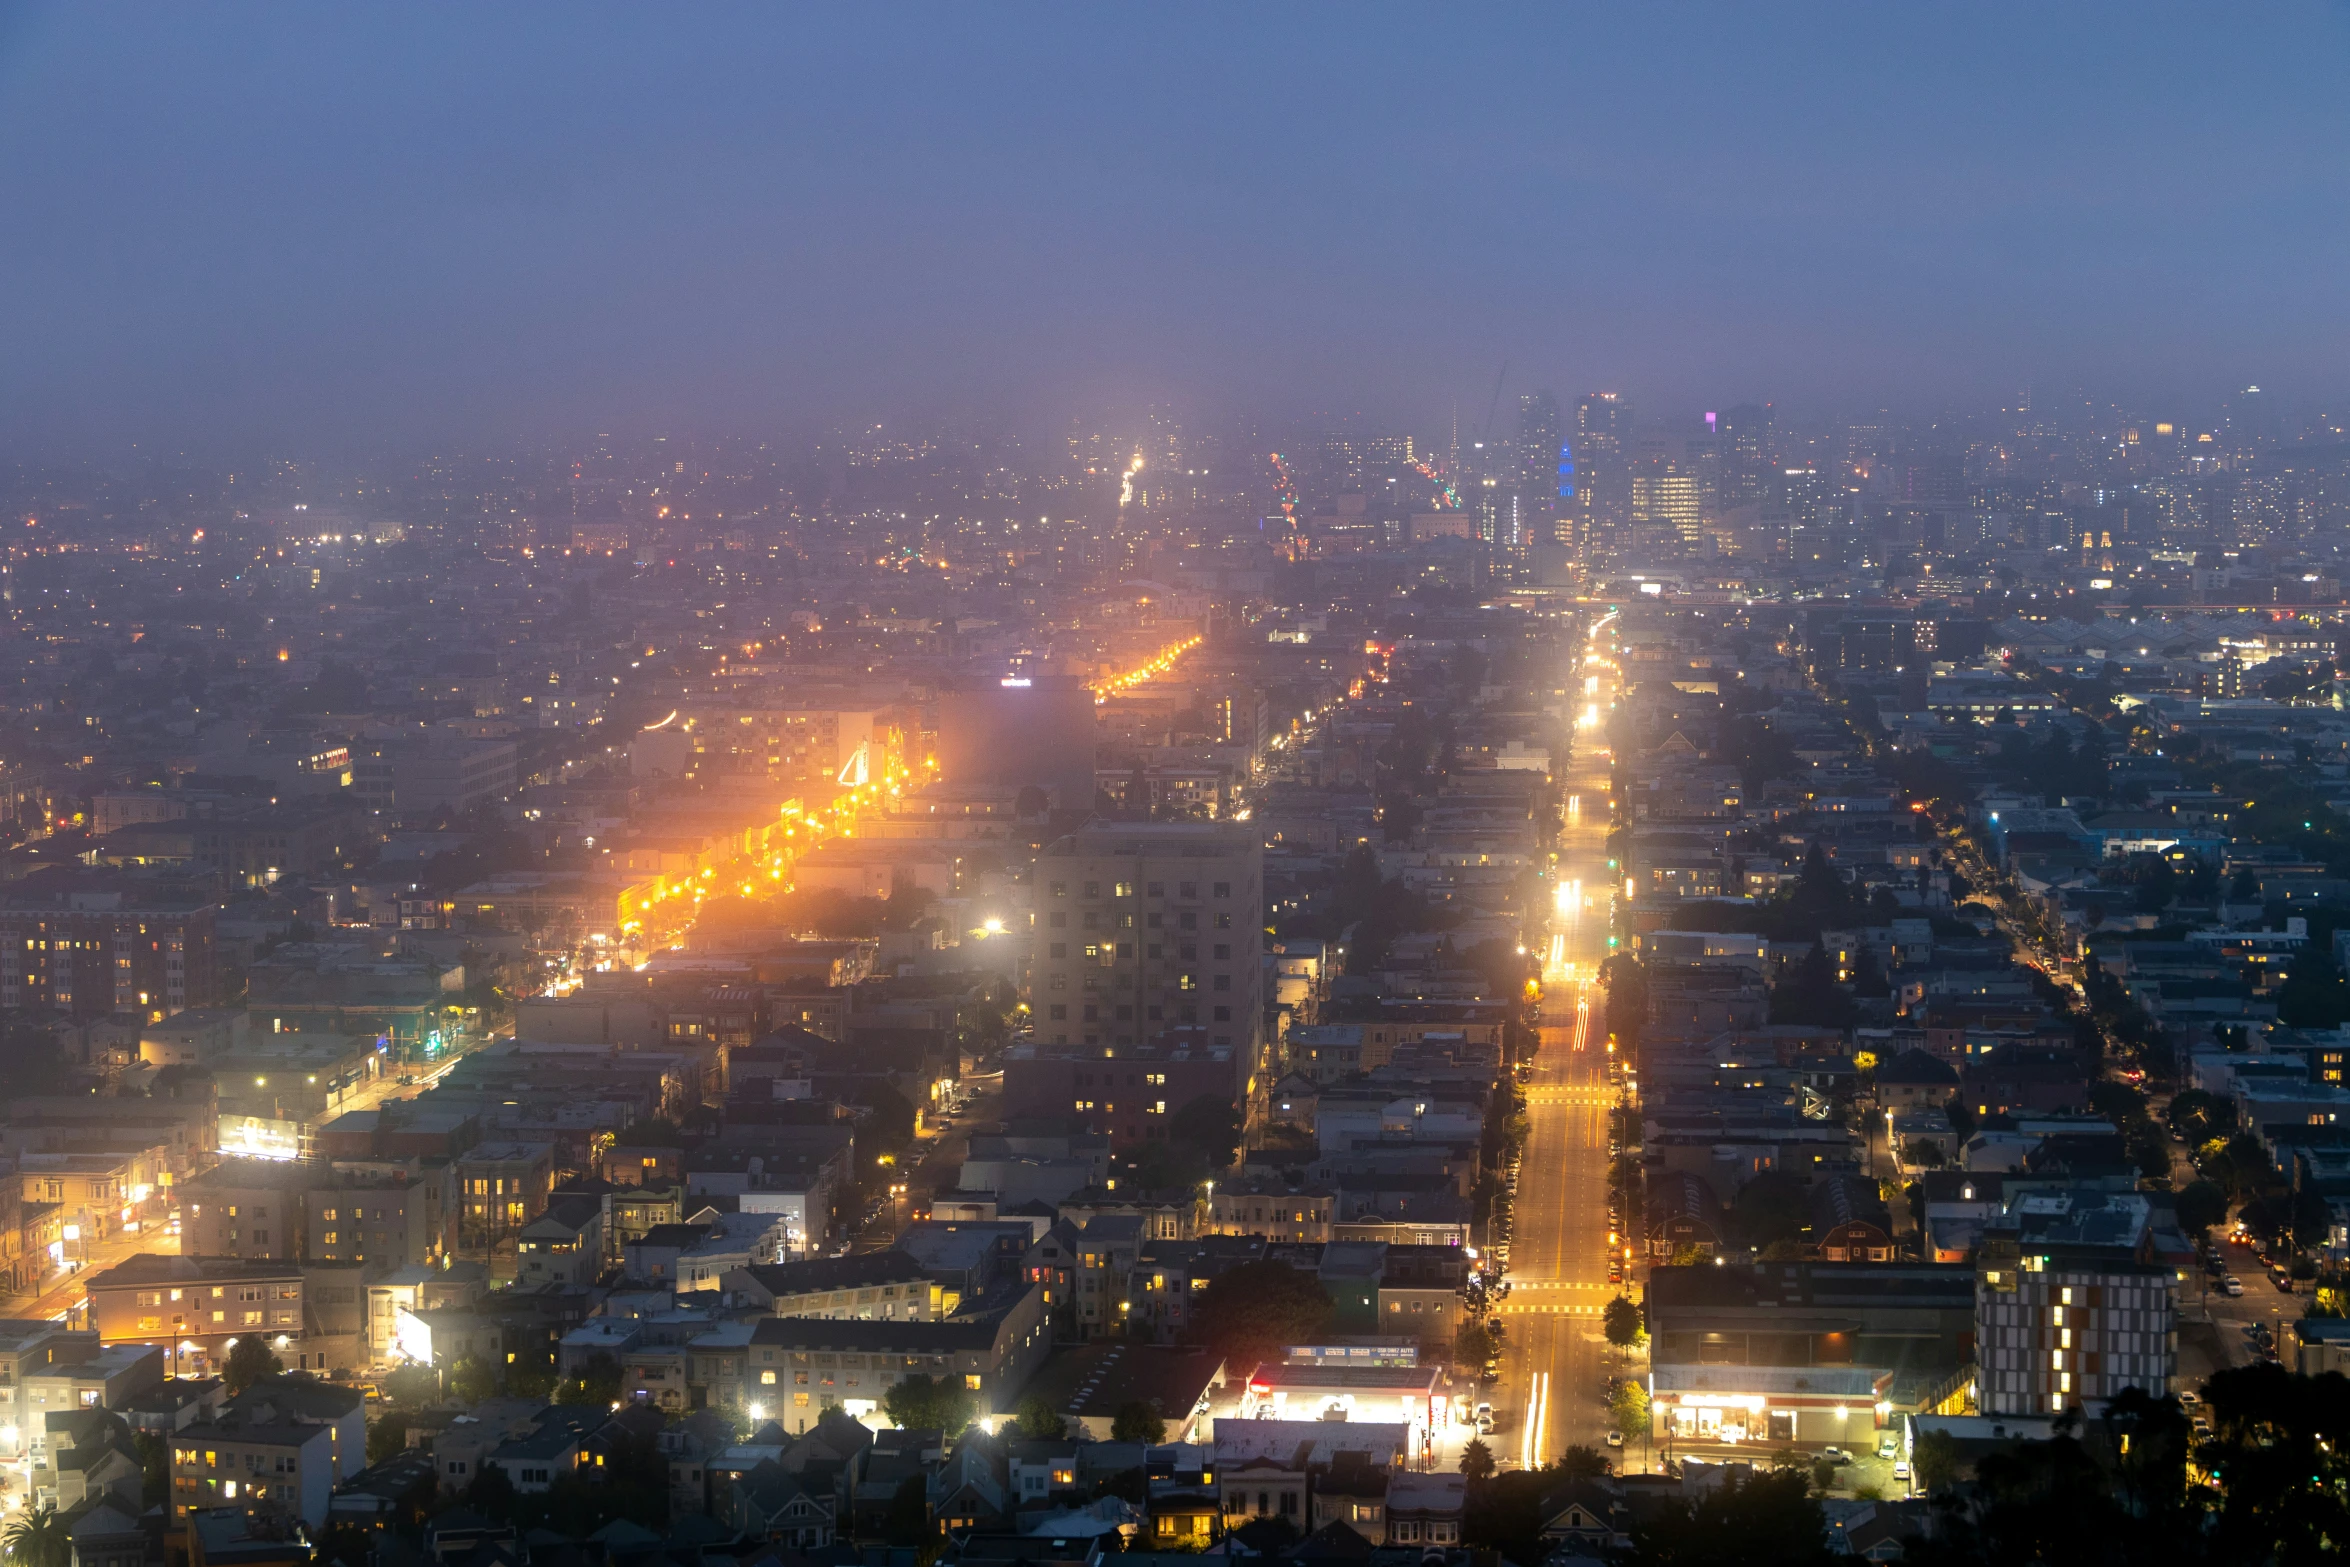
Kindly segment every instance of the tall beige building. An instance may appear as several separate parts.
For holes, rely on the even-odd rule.
[[[1263,1069],[1262,842],[1252,829],[1215,826],[1107,824],[1090,827],[1045,846],[1034,867],[1027,996],[1039,1045],[1110,1048],[1142,1044],[1166,1029],[1193,1024],[1207,1036],[1206,1044],[1243,1050],[1261,1078]]]

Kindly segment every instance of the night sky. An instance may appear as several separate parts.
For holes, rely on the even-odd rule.
[[[1288,421],[1342,409],[1427,430],[1478,414],[1505,359],[1512,389],[1617,387],[1672,414],[1768,397],[1793,410],[1998,404],[2029,381],[2044,405],[2081,391],[2140,409],[2199,410],[2250,378],[2311,413],[2350,389],[2350,7],[1788,6],[1713,7],[1029,7],[9,7],[0,13],[1,443],[10,456],[516,440],[608,429],[766,434],[880,418],[1050,432],[1078,411],[1153,401]]]

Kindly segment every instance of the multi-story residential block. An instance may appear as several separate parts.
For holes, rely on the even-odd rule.
[[[939,1321],[875,1321],[771,1317],[757,1322],[747,1355],[745,1392],[788,1432],[799,1433],[814,1423],[826,1405],[836,1403],[853,1415],[872,1412],[891,1385],[910,1374],[958,1379],[986,1412],[1012,1409],[1020,1391],[1049,1354],[1052,1336],[1041,1287],[1027,1286],[1000,1309]]]
[[[466,1151],[454,1164],[460,1199],[460,1246],[469,1253],[484,1253],[516,1242],[522,1230],[544,1212],[552,1181],[552,1147],[546,1143],[484,1142]]]
[[[305,1334],[305,1278],[298,1263],[140,1253],[89,1279],[90,1321],[107,1345],[131,1343],[161,1345],[173,1375],[214,1375],[237,1337],[262,1333],[285,1359]]]
[[[1248,1058],[1241,1046],[1209,1044],[1209,1029],[1197,1025],[1175,1027],[1138,1046],[1017,1045],[1006,1052],[1004,1090],[1008,1114],[1051,1117],[1109,1137],[1113,1149],[1124,1150],[1141,1143],[1166,1139],[1171,1119],[1199,1098],[1210,1098],[1246,1111],[1261,1076],[1248,1071]]]
[[[1254,831],[1216,827],[1138,824],[1091,827],[1051,843],[1039,856],[1033,878],[1028,995],[1039,1043],[1110,1048],[1138,1046],[1177,1025],[1200,1028],[1208,1045],[1232,1050],[1248,1075],[1255,1072],[1262,1033],[1262,844]]]
[[[306,1195],[311,1187],[331,1174],[327,1167],[310,1162],[233,1158],[191,1179],[181,1189],[182,1215],[181,1251],[183,1255],[261,1259],[298,1259],[306,1255]]]
[[[78,1364],[94,1357],[100,1349],[100,1334],[73,1330],[58,1322],[34,1319],[0,1319],[0,1462],[12,1464],[29,1453],[32,1442],[42,1432],[44,1407],[32,1403],[33,1383],[57,1367]]]
[[[260,1424],[203,1423],[191,1426],[171,1437],[171,1516],[183,1519],[193,1510],[229,1505],[280,1509],[316,1529],[323,1528],[335,1477],[332,1429],[326,1425],[284,1423]]]
[[[2094,1413],[2126,1388],[2135,1387],[2159,1398],[2172,1391],[2177,1374],[2177,1334],[2172,1270],[2122,1256],[2026,1249],[1989,1241],[1982,1247],[1976,1310],[1977,1400],[1983,1414],[2052,1415],[2077,1406]]]
[[[778,1317],[817,1317],[868,1320],[934,1320],[940,1313],[942,1286],[929,1278],[920,1262],[906,1252],[891,1250],[844,1257],[752,1266],[726,1273],[720,1286],[731,1304],[755,1305]]]
[[[407,1159],[403,1161],[337,1162],[323,1178],[312,1182],[305,1191],[307,1256],[322,1260],[387,1264],[396,1269],[418,1264],[438,1265],[456,1252],[458,1211],[454,1189],[456,1178],[447,1163]]]
[[[217,995],[214,948],[215,904],[199,900],[139,902],[119,887],[68,876],[59,871],[28,878],[0,897],[0,1008],[54,1007],[80,1019],[127,1011],[157,1021],[183,1008],[212,1005]]]

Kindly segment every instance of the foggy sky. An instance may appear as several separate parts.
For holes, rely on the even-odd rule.
[[[1041,432],[1087,407],[1152,399],[1287,418],[1339,407],[1432,429],[1458,400],[1468,421],[1506,358],[1512,387],[1622,388],[1653,408],[1998,401],[2029,381],[2045,401],[2076,386],[2144,408],[2205,406],[2249,378],[2313,412],[2350,385],[2350,9],[1792,5],[1725,7],[1068,7],[10,7],[0,15],[0,448],[13,456],[179,445],[293,449],[423,441],[491,442],[592,429],[810,430],[848,417],[990,419]]]

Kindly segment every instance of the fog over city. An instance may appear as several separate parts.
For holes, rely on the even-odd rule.
[[[0,19],[0,942],[0,1550],[12,1567],[1045,1567],[1244,1556],[1282,1567],[2324,1562],[2350,1537],[2350,306],[2350,11],[2117,7],[160,7],[4,7]]]

